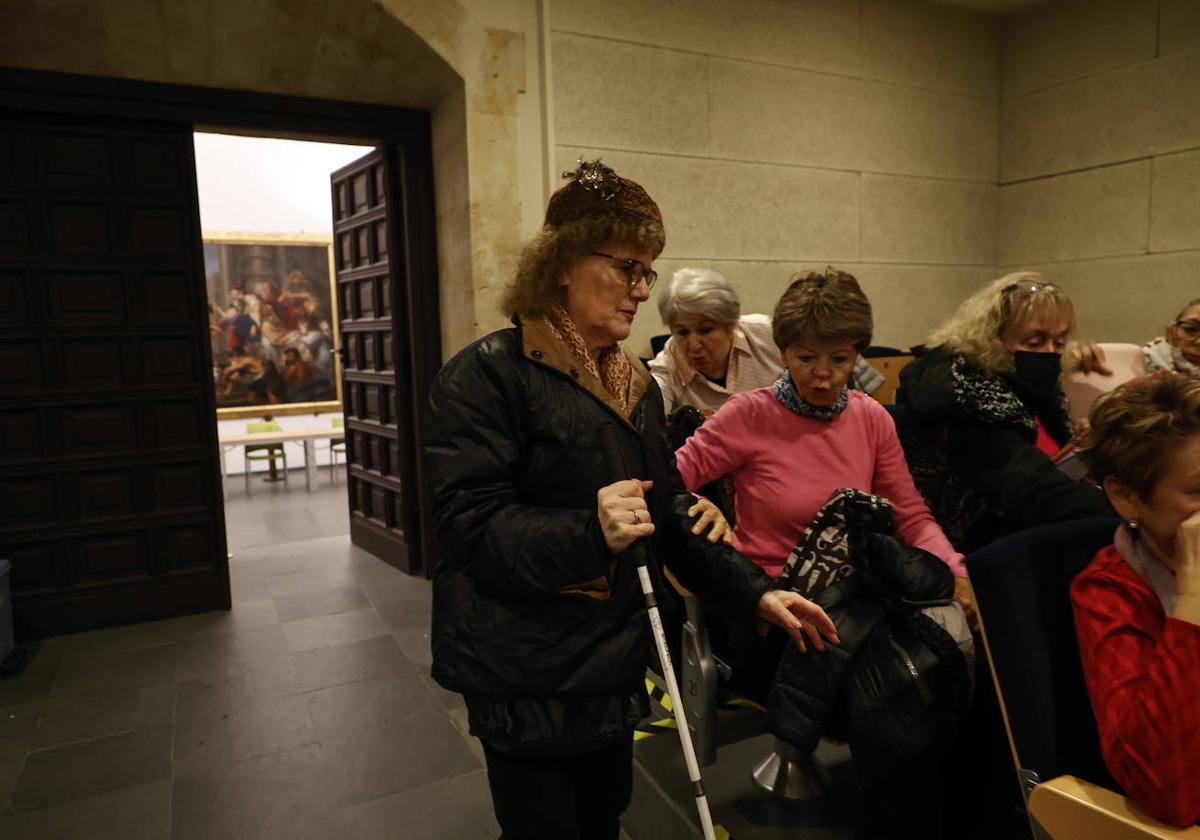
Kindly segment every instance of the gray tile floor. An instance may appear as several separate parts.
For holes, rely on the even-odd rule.
[[[466,735],[465,709],[458,695],[443,690],[429,679],[429,582],[402,573],[350,544],[344,484],[333,488],[321,470],[322,490],[307,494],[299,476],[291,488],[258,482],[249,500],[235,478],[226,510],[233,598],[231,610],[45,640],[20,678],[0,680],[0,839],[102,838],[129,840],[400,838],[407,840],[483,840],[498,837],[478,743]],[[785,808],[754,791],[747,771],[771,746],[766,735],[729,744],[705,774],[714,816],[737,840],[793,837],[800,830],[839,840],[848,835],[844,804],[834,796],[817,810]],[[691,797],[674,733],[638,744],[634,801],[624,821],[628,839],[673,840],[698,836]],[[743,737],[762,731],[754,722]]]
[[[176,838],[387,838],[461,840],[498,837],[477,742],[465,736],[465,710],[458,697],[437,687],[428,677],[429,583],[403,574],[349,544],[344,484],[331,489],[322,470],[323,489],[309,495],[298,479],[290,489],[258,482],[249,500],[236,480],[226,509],[234,603],[232,610],[45,640],[22,676],[0,682],[0,837],[10,840],[64,838]]]

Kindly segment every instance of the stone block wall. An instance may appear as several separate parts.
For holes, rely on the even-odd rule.
[[[999,197],[997,249],[1000,268],[1035,268],[1068,288],[1077,305],[1083,333],[1098,340],[1140,343],[1160,333],[1186,301],[1200,296],[1200,3],[1191,0],[1074,0],[1041,8],[1004,22],[1002,40]]]
[[[999,26],[996,20],[944,6],[901,0],[702,0],[649,4],[634,0],[552,0],[549,15],[555,157],[559,170],[571,169],[577,157],[598,157],[646,186],[664,210],[668,243],[657,267],[664,276],[685,265],[715,267],[737,285],[746,312],[769,312],[794,271],[832,264],[857,274],[876,307],[876,343],[905,346],[922,341],[924,334],[995,270],[999,120]],[[665,331],[652,304],[637,317],[631,348],[647,353],[649,336]]]

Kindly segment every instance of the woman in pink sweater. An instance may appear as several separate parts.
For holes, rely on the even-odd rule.
[[[853,276],[828,268],[824,274],[811,273],[794,280],[778,303],[773,318],[773,336],[787,367],[775,385],[735,395],[677,451],[678,468],[688,488],[694,491],[712,481],[729,475],[734,485],[736,520],[733,545],[772,575],[777,577],[802,531],[835,489],[850,487],[883,496],[892,502],[898,537],[943,559],[956,574],[956,598],[973,617],[973,602],[961,554],[953,549],[913,484],[893,422],[886,409],[865,394],[847,389],[847,381],[860,351],[870,343],[873,327],[870,304]]]

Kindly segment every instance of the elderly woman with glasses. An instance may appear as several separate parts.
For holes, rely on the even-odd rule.
[[[626,552],[637,539],[691,589],[734,621],[768,620],[785,628],[799,648],[838,639],[832,623],[821,609],[797,594],[772,591],[770,578],[730,546],[696,536],[689,512],[696,500],[685,491],[666,444],[664,411],[658,389],[639,362],[620,346],[656,277],[651,265],[666,241],[660,211],[645,190],[597,162],[582,163],[550,200],[543,230],[526,248],[503,302],[515,325],[477,340],[445,364],[431,388],[425,467],[441,551],[433,584],[433,677],[443,686],[464,695],[471,734],[481,738],[496,815],[504,837],[615,840],[632,788],[632,732],[647,710],[643,676],[652,645],[637,570]]]
[[[901,435],[915,483],[956,548],[966,553],[1009,533],[1041,524],[1112,513],[1098,488],[1074,480],[1058,470],[1051,457],[1074,436],[1060,384],[1063,353],[1075,330],[1075,309],[1064,291],[1035,273],[1025,271],[995,280],[962,303],[957,312],[929,336],[931,351],[902,370],[898,403],[903,414]]]
[[[770,316],[760,314],[742,314],[739,297],[730,282],[721,274],[710,269],[684,268],[675,272],[657,298],[657,305],[663,322],[672,334],[663,349],[649,364],[650,371],[662,391],[666,411],[670,414],[679,406],[692,405],[708,416],[716,411],[734,394],[770,385],[777,379],[784,367],[782,356],[773,339]],[[849,387],[871,394],[883,383],[883,377],[858,354]]]
[[[1163,336],[1154,339],[1142,348],[1147,371],[1172,371],[1200,377],[1200,298],[1189,301],[1171,325],[1165,328]]]

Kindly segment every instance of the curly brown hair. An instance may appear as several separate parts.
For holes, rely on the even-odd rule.
[[[563,300],[561,281],[574,261],[585,254],[614,242],[628,243],[649,251],[656,257],[663,250],[665,235],[662,225],[654,221],[634,221],[628,218],[605,216],[579,219],[555,227],[547,226],[523,248],[515,276],[505,289],[501,304],[504,313],[510,316],[517,314],[528,317],[542,317]]]
[[[848,341],[860,352],[870,344],[873,332],[873,317],[870,303],[853,275],[828,266],[823,273],[811,272],[795,276],[775,307],[772,321],[773,337],[781,352],[800,342],[816,343]]]
[[[1165,467],[1173,446],[1200,434],[1200,380],[1176,372],[1161,372],[1125,383],[1096,401],[1089,414],[1090,427],[1079,443],[1080,452],[1094,479],[1101,484],[1110,476],[1134,491],[1147,502]]]

